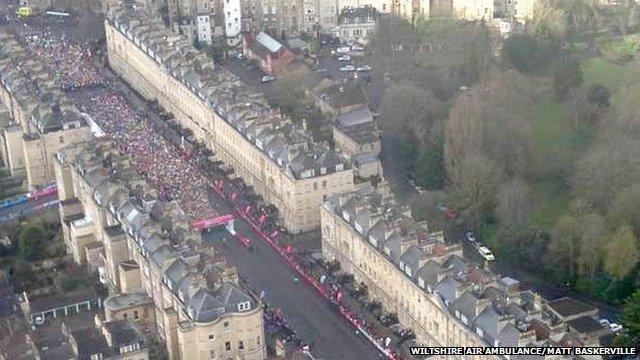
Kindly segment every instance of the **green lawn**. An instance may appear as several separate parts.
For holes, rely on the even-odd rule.
[[[595,126],[588,128],[582,127],[582,131],[577,134],[573,131],[572,125],[566,115],[564,105],[556,99],[552,91],[548,91],[541,95],[535,108],[535,115],[532,131],[532,151],[534,172],[538,177],[529,181],[532,188],[534,203],[538,206],[532,220],[534,224],[543,228],[547,228],[567,210],[571,198],[571,194],[567,182],[568,175],[572,173],[578,153],[582,151],[589,144],[589,140],[595,132]],[[585,84],[601,83],[609,88],[614,95],[619,90],[623,82],[626,72],[626,67],[611,62],[600,58],[593,58],[583,61],[583,70]]]
[[[623,83],[627,70],[627,66],[620,65],[601,58],[591,58],[583,62],[584,83],[588,85],[595,83],[599,83],[605,85],[614,94],[618,91]]]
[[[533,216],[532,222],[538,226],[547,228],[563,212],[567,209],[568,203],[570,198],[564,177],[568,169],[572,169],[575,159],[576,138],[573,134],[571,126],[566,118],[563,105],[556,100],[552,92],[547,92],[539,98],[535,111],[535,117],[532,130],[532,140],[533,172],[539,176],[529,181],[533,191],[534,203],[538,206]]]

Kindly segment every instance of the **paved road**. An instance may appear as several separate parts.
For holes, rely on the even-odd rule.
[[[254,236],[250,236],[253,249],[252,253],[240,246],[234,238],[228,238],[224,244],[221,240],[221,236],[229,236],[228,232],[220,230],[213,233],[203,235],[207,240],[215,243],[218,250],[237,267],[240,275],[258,292],[265,290],[267,301],[272,307],[281,308],[285,317],[294,327],[302,339],[311,345],[311,351],[316,358],[327,359],[359,360],[364,359],[375,359],[380,356],[378,350],[363,337],[357,334],[351,326],[329,307],[328,303],[317,294],[315,290],[301,280],[295,281],[295,275],[274,250]],[[250,235],[251,231],[247,225],[236,220],[236,229],[246,235]]]

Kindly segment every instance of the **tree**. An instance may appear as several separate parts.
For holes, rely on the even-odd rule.
[[[583,216],[580,222],[581,229],[580,244],[580,254],[578,258],[578,265],[581,275],[586,276],[593,280],[601,262],[603,245],[606,234],[606,229],[604,219],[599,215],[595,213],[590,213]]]
[[[509,37],[504,43],[503,52],[503,56],[513,67],[522,72],[533,72],[542,68],[549,58],[546,53],[545,48],[538,43],[532,36],[525,34],[516,34]]]
[[[580,222],[574,215],[565,215],[558,220],[552,228],[550,242],[548,251],[551,258],[555,260],[553,266],[555,268],[560,267],[564,269],[563,273],[568,272],[570,278],[574,278],[577,260],[579,252],[579,244],[581,233]]]
[[[446,203],[447,197],[446,193],[442,191],[427,191],[427,192],[417,195],[415,199],[411,202],[412,214],[413,217],[418,220],[429,220],[436,219],[440,214],[437,205]]]
[[[575,132],[579,132],[581,124],[591,119],[594,112],[594,108],[588,97],[587,91],[582,87],[577,87],[570,90],[566,102],[566,112],[572,123]]]
[[[638,242],[630,226],[626,225],[622,225],[616,230],[611,239],[605,246],[604,269],[609,275],[615,278],[620,279],[624,278],[636,265],[640,256],[640,252],[638,249]]]
[[[601,84],[593,84],[589,86],[588,93],[588,99],[592,105],[596,106],[599,109],[604,109],[610,107],[610,102],[611,94],[608,88]]]
[[[615,227],[626,225],[630,226],[633,232],[636,237],[640,236],[640,184],[634,184],[626,188],[622,189],[616,194],[614,199],[609,208],[608,218],[610,223]]]
[[[506,226],[510,226],[518,228],[524,228],[527,223],[531,209],[531,195],[530,190],[524,181],[520,178],[513,178],[503,185],[497,195],[497,214],[501,224]]]
[[[41,225],[28,224],[22,228],[18,234],[18,246],[21,257],[27,260],[36,260],[43,257],[44,247],[45,242],[48,238],[47,233]]]
[[[640,289],[638,289],[626,300],[622,310],[621,323],[626,330],[626,332],[620,336],[625,339],[620,344],[624,346],[633,346],[637,347],[640,346]]]
[[[573,57],[569,57],[560,62],[560,64],[554,74],[554,87],[556,95],[559,99],[563,99],[568,95],[570,90],[580,85],[583,80],[583,73],[579,61]]]
[[[495,162],[479,154],[473,154],[463,159],[459,171],[450,180],[450,184],[449,188],[457,206],[473,223],[476,228],[482,226],[482,219],[484,215],[493,210],[495,195],[498,185],[503,181],[503,175],[501,170]]]
[[[416,180],[419,185],[431,190],[441,190],[444,188],[446,176],[444,166],[442,139],[432,144],[428,145],[420,152],[415,164],[414,168]]]
[[[442,118],[445,110],[444,103],[434,97],[432,93],[426,91],[416,86],[408,84],[394,85],[385,91],[382,102],[383,129],[404,137],[417,139],[419,145],[424,145]]]

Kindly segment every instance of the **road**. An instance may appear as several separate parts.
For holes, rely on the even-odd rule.
[[[275,251],[255,236],[250,236],[253,251],[249,252],[225,231],[220,230],[202,235],[206,240],[216,244],[216,249],[237,266],[240,275],[259,292],[263,290],[267,293],[266,300],[271,307],[280,308],[288,322],[292,324],[302,339],[309,344],[314,357],[322,359],[337,359],[350,360],[375,359],[379,357],[379,351],[363,337],[357,334],[351,326],[329,307],[328,303],[316,293],[312,287],[300,280],[296,282],[294,274]],[[236,220],[236,229],[247,236],[252,232],[247,225]],[[221,241],[222,236],[229,236],[226,242]]]

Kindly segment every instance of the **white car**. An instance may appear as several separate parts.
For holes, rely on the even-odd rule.
[[[478,248],[479,255],[480,254],[485,260],[490,261],[496,260],[494,255],[487,247],[483,246],[482,246]]]
[[[350,59],[352,58],[348,55],[343,55],[339,57],[338,56],[338,61],[345,62],[352,60]]]
[[[610,326],[610,322],[609,320],[605,318],[602,318],[598,320],[598,323],[603,326],[605,327],[609,327]]]
[[[234,55],[234,58],[238,60],[243,60],[245,57],[246,56],[242,53],[236,53],[238,54]]]
[[[341,67],[340,66],[339,71],[344,72],[351,72],[356,70],[355,66],[351,65],[346,65],[348,66]]]
[[[349,52],[350,51],[350,47],[346,46],[342,46],[344,47],[339,47],[336,49],[336,53],[343,54],[345,54]]]
[[[369,65],[364,65],[362,66],[357,68],[357,71],[360,72],[367,72],[372,70],[372,67]]]
[[[623,330],[623,327],[620,325],[616,323],[610,323],[609,326],[612,332],[618,332]]]
[[[261,80],[262,83],[267,83],[275,80],[275,77],[274,76],[270,76],[266,75],[268,76],[263,76]]]
[[[472,232],[467,232],[465,235],[465,236],[468,241],[473,243],[474,242],[477,240],[477,236]]]

